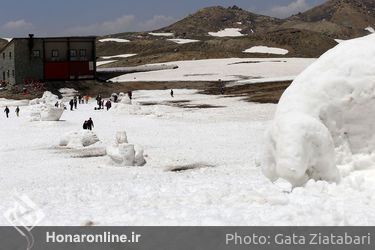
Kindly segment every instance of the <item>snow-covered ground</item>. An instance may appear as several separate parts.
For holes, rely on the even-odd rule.
[[[243,29],[237,28],[226,28],[226,29],[218,31],[219,32],[209,32],[208,34],[212,36],[219,37],[240,37],[245,35],[239,32]]]
[[[126,58],[131,57],[136,55],[138,54],[118,54],[120,55],[108,56],[103,56],[100,58],[105,59],[120,58]]]
[[[103,61],[98,61],[97,60],[96,65],[99,66],[107,64],[118,61],[116,60],[105,60]]]
[[[178,44],[184,44],[189,43],[198,42],[201,40],[187,39],[166,39],[173,42],[174,42]]]
[[[220,79],[224,81],[235,81],[243,79],[248,79],[275,78],[295,76],[302,72],[309,65],[317,59],[310,58],[240,58],[231,58],[227,59],[211,59],[203,60],[181,61],[163,63],[166,65],[178,65],[177,69],[166,70],[158,72],[143,72],[123,75],[112,79],[113,82],[156,81],[217,81]]]
[[[100,39],[99,42],[118,42],[122,43],[126,42],[130,42],[130,41],[126,39],[112,38],[107,38],[103,39]]]
[[[269,47],[265,46],[254,46],[242,52],[247,53],[265,53],[272,54],[285,55],[289,53],[289,51],[285,49]]]
[[[167,37],[174,36],[174,33],[161,33],[149,32],[151,33],[147,33],[154,36],[162,36]]]
[[[0,106],[11,105],[11,118],[1,117],[0,176],[0,214],[13,206],[12,196],[15,192],[26,195],[41,208],[46,215],[41,225],[82,225],[89,221],[99,225],[374,225],[375,189],[375,174],[370,171],[356,171],[344,178],[340,185],[310,181],[306,186],[290,190],[290,185],[280,181],[274,184],[264,177],[259,166],[263,153],[264,133],[273,118],[276,105],[270,104],[258,104],[245,102],[238,98],[230,98],[197,94],[195,90],[175,90],[175,97],[171,98],[168,91],[135,91],[133,105],[114,106],[112,111],[94,111],[94,101],[80,105],[76,111],[64,111],[61,122],[29,122],[29,108],[26,101],[15,101],[0,99]],[[142,145],[147,163],[144,167],[115,167],[110,165],[106,156],[88,157],[113,140],[116,131],[127,131],[128,142]],[[69,132],[82,129],[82,122],[90,117],[94,118],[94,131],[102,142],[96,147],[85,149],[69,149],[58,146],[61,136]],[[188,105],[199,105],[206,104],[221,107],[206,109],[173,107],[171,100]],[[169,170],[188,166],[194,169],[174,173]],[[14,105],[20,105],[21,117],[15,118]],[[150,106],[138,106],[140,102],[158,103]],[[9,225],[4,217],[0,216],[0,225]]]

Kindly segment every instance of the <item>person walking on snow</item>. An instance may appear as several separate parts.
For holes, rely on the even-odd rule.
[[[69,103],[70,107],[70,110],[73,111],[73,108],[74,102],[72,98]]]
[[[6,117],[9,118],[9,113],[10,111],[8,107],[6,106],[5,110],[3,111],[6,113]]]
[[[174,97],[174,93],[172,88],[170,92],[171,97]]]
[[[105,107],[107,108],[107,112],[111,107],[111,102],[112,101],[108,100],[105,105]]]
[[[88,104],[89,96],[87,94],[85,97],[86,104]]]
[[[19,114],[20,110],[18,105],[15,111],[15,112],[17,116],[18,118],[19,116]]]
[[[74,108],[77,109],[77,97],[75,95],[74,100]]]
[[[90,117],[88,121],[87,122],[87,129],[92,130],[92,129],[94,126],[94,124],[91,117]]]

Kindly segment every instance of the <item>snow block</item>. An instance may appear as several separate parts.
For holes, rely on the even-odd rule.
[[[145,164],[145,160],[143,154],[143,149],[137,145],[129,144],[127,140],[126,132],[117,132],[114,142],[106,147],[106,152],[112,163],[118,166],[140,166]]]
[[[59,145],[62,146],[66,146],[72,148],[77,148],[86,147],[94,144],[100,141],[97,136],[93,131],[87,130],[84,130],[80,131],[73,131],[66,134],[61,137]]]
[[[281,177],[295,186],[303,185],[310,179],[336,182],[340,180],[339,166],[353,161],[353,156],[357,154],[371,154],[375,149],[375,92],[375,34],[343,42],[323,55],[296,78],[289,88],[283,94],[278,105],[274,121],[267,134],[265,156],[263,166],[263,173],[273,181]]]
[[[53,105],[58,101],[58,97],[47,90],[43,95],[42,98],[34,99],[29,102],[29,104],[31,107],[30,120],[33,121],[59,121],[65,109],[61,108],[57,108]]]

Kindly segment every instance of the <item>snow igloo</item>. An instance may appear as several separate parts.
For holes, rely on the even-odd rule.
[[[309,179],[339,182],[342,175],[339,167],[352,163],[355,155],[373,155],[375,147],[375,33],[368,36],[343,42],[327,52],[298,76],[283,94],[277,107],[275,118],[266,136],[265,156],[262,166],[264,174],[273,181],[282,178],[288,181],[295,186],[304,185]]]

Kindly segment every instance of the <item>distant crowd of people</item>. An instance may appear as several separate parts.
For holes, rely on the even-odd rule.
[[[88,104],[89,102],[90,97],[87,95],[84,96],[80,95],[75,95],[69,102],[70,110],[73,111],[78,108],[78,104]],[[98,106],[93,109],[97,110],[106,109],[107,111],[111,109],[112,105],[112,103],[110,99],[106,101],[102,98],[101,94],[98,94],[96,98],[96,102]],[[92,130],[94,127],[94,123],[91,117],[89,119],[84,121],[83,125],[83,129]],[[55,108],[60,108],[67,109],[63,101],[59,103],[58,100],[55,104]],[[10,110],[8,106],[6,106],[4,110],[7,119],[10,117]],[[16,116],[19,117],[20,113],[20,109],[18,105],[15,110]],[[112,97],[112,101],[116,103],[118,101],[118,97],[119,96],[115,95]],[[130,91],[127,94],[130,100],[133,98],[132,91]],[[172,88],[170,91],[170,96],[174,98],[174,92]]]

